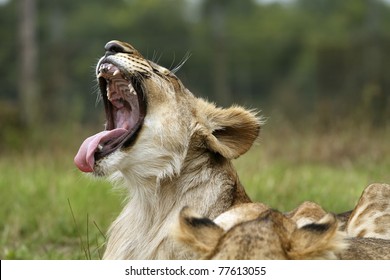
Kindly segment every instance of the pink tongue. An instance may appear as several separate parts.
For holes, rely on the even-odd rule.
[[[119,128],[108,131],[103,131],[92,136],[91,136],[84,141],[80,147],[78,152],[74,159],[76,166],[83,172],[93,172],[94,164],[95,163],[94,154],[98,148],[98,144],[103,144],[109,140],[116,138],[128,132],[128,130],[122,128]]]

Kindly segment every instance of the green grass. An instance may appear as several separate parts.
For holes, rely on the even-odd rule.
[[[2,174],[0,181],[1,190],[0,233],[0,257],[8,259],[71,259],[99,258],[99,253],[97,249],[104,241],[104,237],[98,229],[105,231],[110,221],[119,209],[119,198],[107,183],[89,179],[81,174],[73,167],[71,155],[45,155],[23,155],[2,157],[0,163]]]
[[[343,129],[326,130],[325,132],[311,130],[302,132],[286,128],[280,130],[274,129],[270,131],[264,130],[261,142],[235,162],[241,180],[251,197],[283,211],[291,210],[307,199],[318,203],[325,209],[334,212],[340,212],[347,211],[353,208],[365,187],[374,182],[381,182],[390,183],[390,160],[388,156],[390,152],[390,146],[388,142],[390,135],[389,129],[373,130],[367,127],[362,127],[347,130]]]
[[[389,178],[390,162],[384,163],[377,170],[368,165],[354,166],[339,166],[335,167],[325,164],[321,164],[317,163],[313,164],[291,164],[284,162],[276,162],[262,166],[256,174],[250,172],[246,167],[249,160],[244,158],[237,166],[243,184],[248,187],[247,189],[250,196],[269,205],[274,208],[285,211],[290,211],[304,201],[309,200],[319,203],[324,209],[334,212],[342,212],[352,209],[364,188],[374,182],[389,182]],[[257,162],[253,159],[253,163]]]
[[[0,259],[99,259],[102,253],[101,245],[105,242],[104,234],[110,223],[116,216],[120,210],[123,198],[106,182],[93,179],[80,173],[73,164],[73,157],[81,140],[88,132],[76,133],[78,139],[70,141],[57,136],[43,144],[39,141],[42,147],[34,151],[21,150],[17,152],[9,151],[0,156]],[[287,129],[269,131],[265,129],[260,143],[245,155],[234,162],[236,166],[242,182],[252,198],[284,211],[291,210],[304,200],[312,200],[322,205],[326,210],[339,212],[351,209],[356,202],[365,186],[373,182],[390,182],[390,164],[388,139],[390,134],[388,130],[373,131],[369,130],[338,131],[322,133],[318,132],[302,133]]]

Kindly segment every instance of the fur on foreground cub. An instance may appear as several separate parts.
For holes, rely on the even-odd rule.
[[[327,213],[317,204],[310,202],[305,202],[294,210],[284,214],[261,203],[252,203],[242,204],[222,214],[213,220],[199,215],[186,206],[182,209],[176,227],[173,231],[173,236],[201,259],[327,259],[347,259],[351,260],[362,259],[390,259],[390,185],[382,184],[372,184],[366,188],[351,215],[344,224],[333,214]]]
[[[230,161],[246,152],[258,137],[262,121],[255,113],[238,106],[223,109],[194,96],[172,72],[146,59],[128,43],[117,41],[111,41],[105,45],[106,54],[97,62],[96,73],[107,118],[105,130],[86,139],[82,144],[75,158],[75,163],[81,171],[92,173],[97,176],[110,176],[113,180],[121,182],[129,190],[129,196],[121,213],[110,227],[104,259],[184,259],[193,258],[192,253],[182,250],[180,246],[168,236],[172,225],[176,221],[180,210],[185,206],[189,206],[202,215],[213,218],[235,205],[250,201],[238,178]]]

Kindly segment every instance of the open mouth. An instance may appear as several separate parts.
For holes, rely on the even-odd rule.
[[[130,146],[135,139],[142,125],[146,112],[146,103],[139,78],[132,77],[124,71],[121,71],[121,67],[103,60],[98,66],[98,71],[97,75],[99,83],[100,90],[104,104],[106,116],[106,126],[105,130],[87,138],[81,146],[74,160],[77,167],[84,172],[93,172],[94,168],[95,162],[120,148]]]

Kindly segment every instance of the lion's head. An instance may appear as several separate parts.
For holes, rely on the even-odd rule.
[[[82,172],[90,172],[99,176],[110,175],[118,171],[124,176],[128,175],[142,177],[156,177],[160,178],[180,173],[181,168],[188,153],[212,153],[221,157],[229,159],[235,158],[244,153],[249,149],[259,133],[261,121],[254,113],[237,106],[226,109],[218,108],[202,99],[194,97],[191,93],[171,71],[146,59],[130,44],[118,41],[109,41],[105,47],[106,53],[99,61],[96,68],[96,73],[106,114],[106,125],[105,130],[86,139],[81,146],[75,158],[75,163]]]
[[[244,217],[242,221],[237,221],[236,225],[226,228],[216,223],[219,219],[213,221],[194,212],[189,207],[184,207],[179,215],[179,219],[172,233],[174,238],[186,245],[188,249],[194,251],[201,259],[244,259],[248,260],[265,259],[336,259],[338,254],[348,247],[348,241],[344,238],[344,234],[338,230],[338,222],[333,214],[327,214],[317,222],[298,227],[294,221],[275,209],[266,209],[261,205],[256,208],[249,209],[252,213],[259,212],[258,217],[249,220]],[[241,206],[245,208],[251,204]]]

